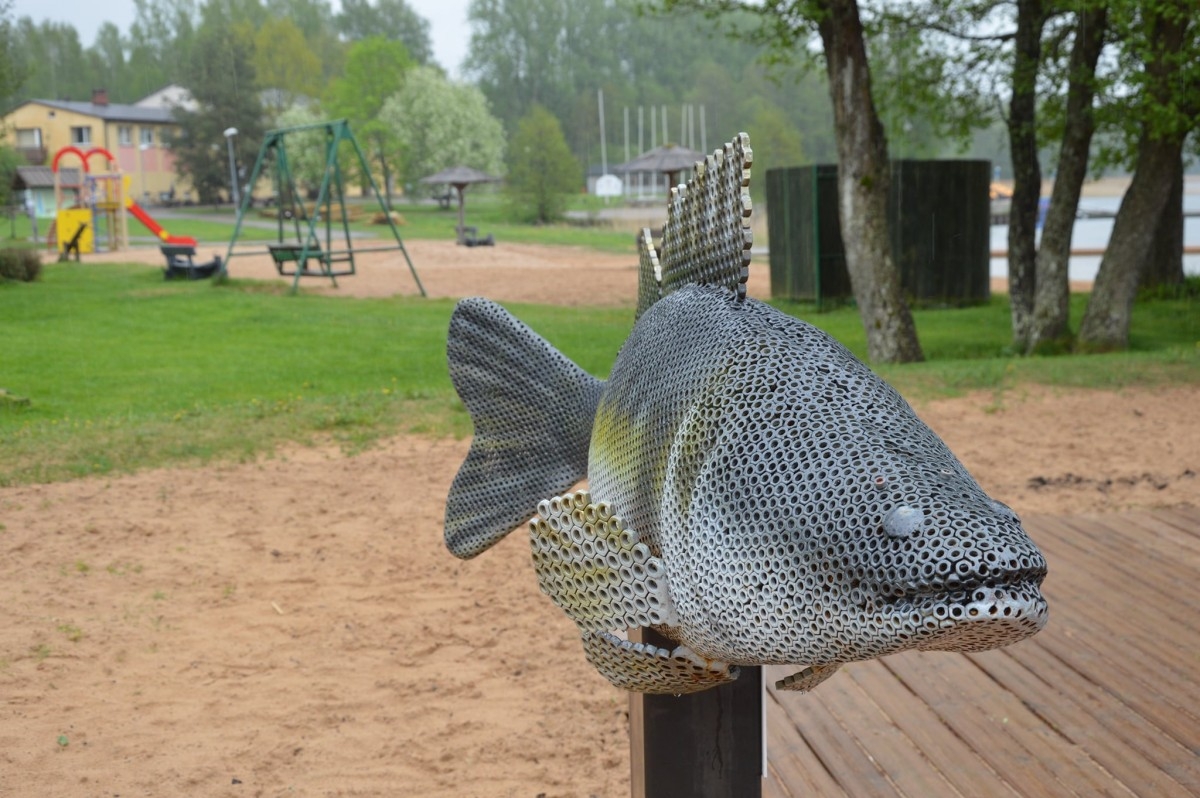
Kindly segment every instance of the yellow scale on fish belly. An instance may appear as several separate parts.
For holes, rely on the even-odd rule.
[[[1045,560],[1010,509],[987,496],[943,443],[896,392],[826,333],[745,296],[749,246],[749,138],[742,134],[697,166],[689,183],[672,190],[659,258],[647,231],[641,239],[638,319],[605,382],[589,376],[497,304],[478,298],[463,300],[452,315],[447,350],[451,377],[475,424],[475,440],[447,498],[446,545],[459,558],[478,555],[529,517],[531,552],[540,588],[577,624],[587,659],[614,685],[641,692],[682,693],[703,690],[736,678],[739,665],[790,664],[799,670],[776,685],[781,689],[809,691],[843,664],[909,649],[975,651],[1007,645],[1036,633],[1046,623]],[[653,628],[674,642],[671,649],[633,643],[619,635],[636,628]],[[566,492],[586,477],[591,494]]]

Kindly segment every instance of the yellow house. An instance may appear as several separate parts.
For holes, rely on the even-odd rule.
[[[90,102],[31,99],[15,107],[0,119],[4,136],[25,158],[29,164],[50,166],[55,156],[62,148],[73,146],[86,153],[91,148],[100,147],[111,153],[123,173],[130,177],[129,192],[141,204],[157,204],[170,199],[184,201],[191,198],[190,186],[176,175],[169,141],[179,131],[173,120],[170,106],[161,100],[162,91],[134,104],[109,104],[105,90],[96,90]],[[96,155],[89,159],[92,172],[106,172],[112,169],[102,156]],[[67,153],[60,162],[59,167],[81,167],[77,156]]]

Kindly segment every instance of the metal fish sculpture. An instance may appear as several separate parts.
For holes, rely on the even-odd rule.
[[[987,496],[950,451],[895,391],[829,335],[745,295],[750,242],[749,140],[745,133],[696,165],[691,182],[671,191],[660,264],[647,231],[642,235],[638,319],[605,382],[591,377],[497,304],[478,298],[462,300],[451,318],[448,340],[449,373],[476,426],[472,447],[450,490],[445,517],[445,544],[458,558],[474,557],[528,519],[534,564],[541,589],[578,624],[587,658],[611,683],[630,691],[677,694],[703,690],[737,678],[737,665],[792,664],[801,668],[777,687],[808,691],[843,664],[909,649],[975,651],[1004,646],[1035,634],[1047,621],[1047,605],[1039,590],[1047,564],[1011,509]],[[630,642],[619,635],[637,627],[652,627],[678,645],[672,650]],[[590,491],[563,494],[586,476]]]

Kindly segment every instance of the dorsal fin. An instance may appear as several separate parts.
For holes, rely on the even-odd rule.
[[[739,133],[737,137],[694,165],[692,178],[688,182],[671,189],[667,221],[663,229],[660,259],[648,229],[644,229],[639,241],[640,266],[638,316],[660,298],[688,284],[722,285],[738,293],[739,298],[745,298],[752,241],[750,222],[752,203],[748,192],[753,155],[747,133]]]

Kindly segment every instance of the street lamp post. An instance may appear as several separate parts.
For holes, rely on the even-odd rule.
[[[224,130],[224,135],[227,140],[231,179],[231,197],[235,208],[240,207],[240,202],[236,169],[234,151],[233,138],[239,133],[236,127],[230,127]]]

